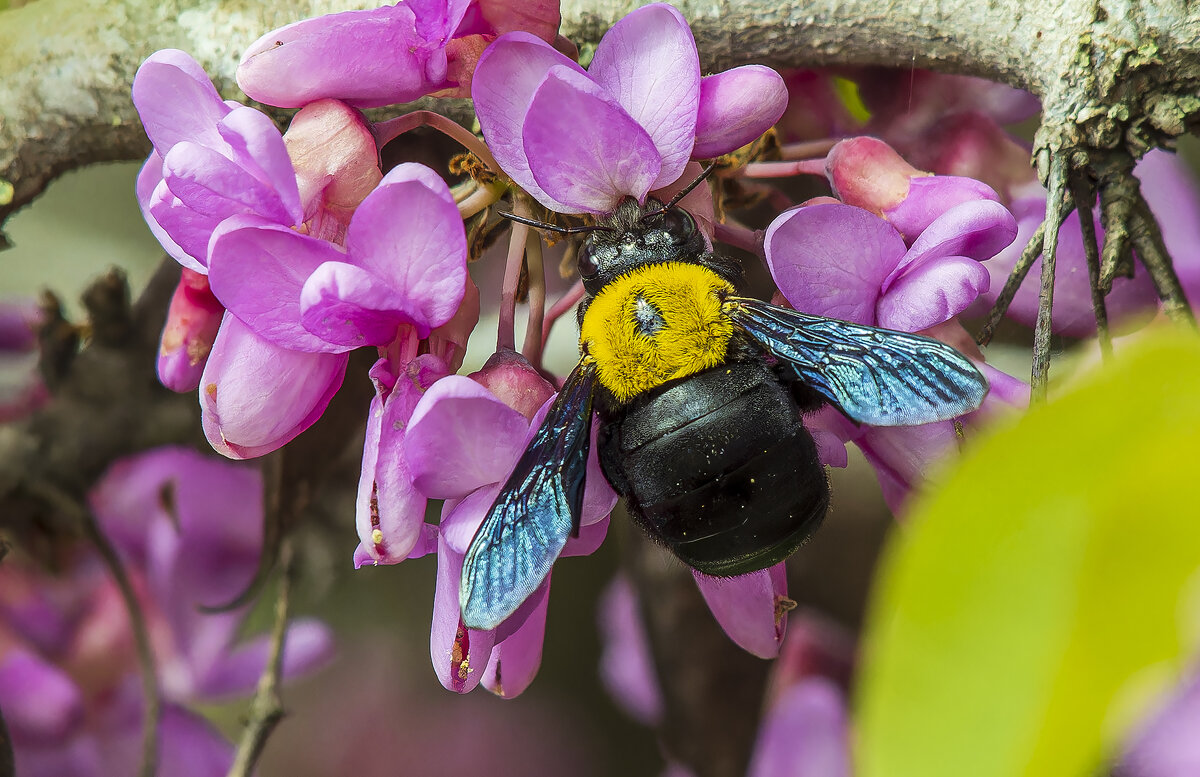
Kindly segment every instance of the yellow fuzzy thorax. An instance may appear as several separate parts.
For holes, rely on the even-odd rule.
[[[706,267],[686,263],[670,262],[646,265],[617,277],[601,289],[585,312],[580,335],[581,350],[596,363],[597,378],[622,404],[670,380],[686,377],[724,362],[734,324],[722,311],[721,292],[732,294],[734,287]]]

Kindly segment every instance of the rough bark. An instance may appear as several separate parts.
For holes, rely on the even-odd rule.
[[[1021,0],[943,0],[939,2],[831,0],[786,4],[768,0],[679,0],[675,3],[692,23],[705,67],[713,69],[754,61],[782,67],[869,64],[922,67],[981,76],[1031,90],[1044,99],[1047,121],[1038,143],[1057,153],[1068,148],[1127,148],[1136,155],[1185,131],[1200,113],[1200,6],[1177,0],[1070,0],[1060,3],[1026,3]],[[177,0],[161,3],[144,0],[40,0],[3,13],[0,35],[0,179],[13,185],[9,203],[0,202],[0,219],[33,199],[60,173],[92,162],[143,157],[148,148],[127,94],[138,64],[153,50],[177,46],[195,55],[227,97],[242,98],[232,78],[242,50],[263,32],[307,16],[353,7],[339,1],[286,0],[265,4],[244,0]],[[603,0],[564,0],[562,31],[585,49],[637,2]],[[462,114],[459,103],[432,105],[434,109]]]

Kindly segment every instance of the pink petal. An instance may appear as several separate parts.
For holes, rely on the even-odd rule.
[[[80,690],[70,676],[57,667],[22,649],[16,648],[8,651],[0,663],[0,698],[8,728],[16,738],[26,740],[64,740],[71,736],[74,729],[82,723],[84,715],[84,700]]]
[[[581,525],[578,536],[569,537],[560,555],[561,558],[591,555],[597,551],[605,539],[610,523],[610,518],[607,514],[593,522]]]
[[[649,135],[662,160],[662,166],[649,189],[665,186],[678,179],[692,152],[696,136],[697,114],[700,103],[700,69],[694,38],[684,17],[671,6],[660,3],[636,9],[619,20],[603,37],[588,68],[589,76],[615,98],[617,102]]]
[[[786,570],[782,562],[767,569],[731,578],[712,577],[693,570],[693,574],[702,595],[722,628],[735,643],[752,654],[762,658],[772,658],[778,655],[786,627],[786,612],[780,608],[780,601],[786,598]]]
[[[639,612],[636,592],[626,576],[618,575],[611,582],[601,597],[598,615],[603,648],[599,668],[601,679],[609,693],[618,704],[637,721],[648,726],[656,726],[663,715],[663,699],[654,665],[650,642]]]
[[[439,541],[437,577],[430,642],[431,658],[436,675],[445,688],[460,693],[470,692],[482,679],[494,642],[494,632],[466,629],[462,624],[459,606],[459,584],[462,572],[463,557],[451,550],[443,541]]]
[[[760,728],[748,771],[748,777],[851,777],[849,734],[845,704],[837,687],[830,681],[821,677],[808,677],[786,690],[766,714]]]
[[[1116,773],[1135,775],[1139,777],[1176,777],[1200,772],[1200,739],[1196,735],[1200,721],[1200,676],[1193,667],[1192,673],[1170,692],[1157,710],[1138,726]]]
[[[449,321],[461,304],[466,280],[466,240],[461,218],[447,185],[437,174],[423,165],[410,163],[399,165],[384,176],[380,184],[359,206],[351,221],[347,237],[348,261],[360,266],[389,283],[399,299],[406,303],[401,310],[418,329],[419,337],[427,337],[431,329]]]
[[[314,353],[344,351],[346,347],[326,342],[301,326],[301,293],[307,278],[325,262],[337,262],[345,258],[341,251],[325,242],[252,216],[243,216],[225,220],[214,232],[209,251],[209,280],[212,291],[230,312],[261,337],[283,348]]]
[[[132,90],[132,98],[147,133],[159,154],[164,155],[177,143],[187,140],[208,144],[220,143],[216,128],[219,120],[230,112],[201,66],[186,53],[175,49],[165,49],[154,53],[143,62],[135,75]]]
[[[248,641],[221,655],[219,663],[213,665],[201,680],[197,691],[207,702],[252,693],[267,663],[271,649],[270,639],[266,634]],[[285,677],[294,678],[311,672],[330,661],[334,653],[333,632],[323,622],[309,618],[300,618],[289,622],[284,644],[283,671]]]
[[[489,148],[504,171],[519,185],[545,206],[559,212],[570,212],[570,208],[547,194],[537,183],[530,169],[523,138],[523,129],[533,96],[552,67],[562,65],[582,75],[584,69],[539,38],[524,32],[511,32],[499,38],[480,55],[472,83],[472,98],[482,131]]]
[[[584,491],[584,498],[581,513],[581,525],[586,528],[608,517],[619,498],[606,479],[599,464],[596,437],[598,430],[598,421],[593,420]]]
[[[477,382],[506,404],[532,420],[555,393],[554,387],[520,354],[507,349],[502,349],[491,356],[480,370],[470,375],[471,379]]]
[[[185,267],[203,274],[207,272],[207,252],[212,233],[221,220],[186,207],[170,190],[166,180],[159,180],[144,207],[145,218],[152,231],[169,254]]]
[[[906,332],[916,332],[947,320],[966,309],[979,295],[989,288],[990,276],[986,268],[975,260],[958,256],[951,256],[925,262],[901,276],[881,298],[877,306],[877,321],[879,326]]]
[[[317,420],[341,384],[347,363],[347,355],[297,352],[281,348],[258,336],[231,314],[226,313],[201,380],[200,395],[205,434],[215,450],[231,458],[249,458],[259,456],[281,447]]]
[[[928,474],[941,459],[955,451],[957,438],[952,421],[946,421],[911,427],[865,427],[856,443],[876,472],[885,500],[895,514],[901,514],[911,492],[923,486]]]
[[[479,527],[498,497],[502,484],[497,482],[478,489],[457,501],[449,500],[445,502],[439,527],[441,536],[454,552],[464,556]]]
[[[206,276],[184,267],[182,271],[181,279],[171,300],[162,334],[157,362],[157,373],[161,383],[177,393],[191,391],[198,387],[201,375],[224,313],[224,309],[211,292]]]
[[[452,372],[461,368],[464,360],[470,335],[478,324],[480,313],[480,293],[475,283],[468,275],[464,287],[463,297],[458,309],[449,321],[433,330],[427,339],[429,352],[443,360]]]
[[[782,117],[788,101],[787,89],[782,77],[773,69],[759,65],[747,65],[702,78],[700,85],[700,96],[696,127],[696,141],[691,153],[693,158],[706,159],[728,153],[756,139]]]
[[[327,261],[320,265],[305,281],[299,297],[300,321],[306,330],[326,342],[349,349],[368,345],[385,346],[393,340],[399,327],[410,321],[401,311],[407,303],[385,280],[355,265],[342,261]]]
[[[151,211],[151,204],[157,189],[162,188],[161,198],[172,196],[162,177],[162,158],[157,151],[152,151],[140,171],[135,185],[136,195],[140,209],[149,229],[168,254],[186,268],[202,274],[207,272],[206,263],[190,255],[176,242],[167,229]],[[201,251],[201,258],[206,258],[206,254]],[[206,250],[207,244],[206,240],[203,246]],[[165,212],[171,214],[169,208]],[[160,207],[160,214],[164,212]]]
[[[909,250],[884,284],[885,289],[898,277],[924,262],[950,256],[965,257],[979,261],[987,261],[1012,243],[1017,234],[1017,222],[1011,213],[1000,203],[989,200],[972,200],[951,207],[935,218],[913,242]]]
[[[382,179],[375,139],[362,113],[337,100],[322,100],[304,106],[292,119],[284,136],[287,153],[293,166],[305,222],[309,224],[311,235],[340,244],[345,243],[345,231],[353,211]]]
[[[523,140],[532,175],[542,189],[554,200],[568,206],[566,212],[609,213],[626,195],[642,200],[658,179],[662,168],[661,159],[650,136],[609,94],[585,76],[568,67],[553,67],[535,93],[525,118]],[[687,163],[685,155],[679,169]]]
[[[217,220],[240,214],[255,214],[273,222],[289,226],[294,223],[271,185],[259,180],[241,164],[212,148],[188,141],[184,141],[174,145],[164,158],[163,175],[168,187],[188,208]]]
[[[386,359],[379,360],[370,371],[377,390],[369,415],[356,508],[356,524],[361,541],[376,563],[393,564],[409,558],[425,530],[426,499],[413,487],[410,466],[403,448],[407,425],[422,394],[444,374],[444,366],[434,356],[422,355],[408,363],[398,377],[392,375]]]
[[[874,324],[876,303],[884,280],[905,254],[906,248],[895,228],[873,214],[856,207],[840,204],[816,204],[786,212],[772,222],[765,235],[766,260],[777,286],[794,308],[803,312],[866,324]]]
[[[494,646],[483,674],[482,682],[492,693],[503,698],[514,698],[527,689],[536,675],[541,663],[547,616],[550,585],[548,576],[525,604],[532,603],[532,610],[515,631]]]
[[[952,208],[965,203],[998,200],[998,195],[986,184],[971,178],[939,175],[935,176],[919,176],[911,178],[908,192],[904,199],[893,207],[884,209],[883,216],[890,222],[911,242],[941,215]]]
[[[405,440],[405,454],[412,467],[414,487],[430,498],[461,498],[480,487],[505,480],[524,448],[530,426],[524,416],[506,405],[475,381],[462,376],[450,376],[435,384],[422,398],[413,413]]]
[[[303,20],[267,33],[248,48],[237,70],[238,85],[252,98],[278,107],[298,107],[322,98],[335,97],[361,109],[411,101],[441,87],[441,77],[431,83],[427,67],[450,33],[445,29],[431,39],[420,33],[412,4],[400,3],[371,10],[347,11]]]
[[[283,213],[278,220],[284,224],[295,225],[300,223],[304,215],[294,168],[283,138],[273,120],[260,111],[246,106],[234,110],[217,125],[222,138],[228,144],[235,158],[250,174],[269,186],[280,204]],[[260,215],[268,215],[260,210]]]

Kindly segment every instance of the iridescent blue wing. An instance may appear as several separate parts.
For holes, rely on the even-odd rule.
[[[794,369],[800,379],[838,407],[853,421],[878,426],[909,426],[951,419],[978,408],[988,390],[987,380],[967,358],[953,348],[932,338],[810,315],[747,298],[731,298],[726,302],[728,314],[762,347]]]
[[[544,580],[570,535],[579,529],[590,439],[594,365],[581,362],[569,377],[472,540],[465,557],[460,588],[460,606],[466,627],[490,631],[511,615]]]

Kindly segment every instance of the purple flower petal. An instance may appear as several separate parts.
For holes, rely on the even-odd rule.
[[[419,336],[425,339],[431,329],[449,321],[462,301],[466,279],[466,240],[460,214],[445,182],[426,166],[411,163],[397,166],[384,177],[379,185],[359,206],[350,223],[347,238],[348,261],[362,267],[390,284],[398,299],[406,303],[399,311],[417,327]]]
[[[700,67],[695,42],[689,26],[680,13],[669,5],[657,3],[634,10],[618,21],[603,37],[588,68],[589,76],[615,98],[617,102],[648,134],[661,157],[662,165],[649,189],[660,188],[678,180],[692,152],[696,136],[697,114],[700,103]]]
[[[605,539],[611,520],[607,514],[598,520],[581,526],[578,536],[569,537],[560,555],[561,558],[591,555],[599,549]]]
[[[238,84],[251,98],[280,107],[298,107],[322,98],[335,97],[361,109],[411,101],[441,87],[445,76],[444,46],[457,19],[418,20],[412,3],[399,3],[375,9],[348,11],[303,20],[269,32],[249,47],[237,71]]]
[[[234,747],[206,718],[174,704],[165,704],[159,726],[161,764],[171,764],[171,777],[217,777],[228,773],[233,761]],[[109,773],[131,773],[138,763],[134,760],[128,764],[128,768]],[[138,731],[142,725],[139,719],[137,726],[133,731]]]
[[[565,212],[605,213],[613,210],[623,197],[631,196],[641,201],[658,179],[662,168],[662,160],[650,136],[604,89],[571,68],[557,66],[552,68],[534,94],[525,117],[522,138],[531,173],[541,189],[555,201],[567,205]],[[678,169],[686,163],[686,153]]]
[[[259,336],[282,348],[313,353],[342,352],[346,347],[327,342],[301,327],[301,292],[308,277],[324,263],[344,260],[344,254],[330,244],[253,216],[242,216],[224,220],[213,234],[209,252],[209,282],[213,293],[231,313]]]
[[[999,196],[986,184],[972,178],[953,176],[914,176],[909,179],[908,193],[899,203],[884,212],[884,217],[902,233],[911,242],[944,213],[954,207],[968,202],[997,201]]]
[[[526,690],[536,675],[541,663],[546,624],[550,585],[548,576],[539,587],[521,607],[531,603],[532,609],[517,629],[494,646],[483,673],[482,682],[492,693],[503,698],[514,698]]]
[[[20,648],[8,650],[0,664],[0,700],[10,732],[17,740],[54,742],[65,740],[84,719],[83,695],[71,677],[57,667]]]
[[[502,168],[514,181],[549,209],[561,212],[570,212],[570,208],[547,194],[537,183],[530,169],[523,138],[523,129],[532,97],[553,66],[566,66],[583,76],[584,72],[580,66],[537,37],[523,32],[513,32],[502,36],[486,49],[480,57],[472,82],[472,97],[481,128],[489,148]]]
[[[171,300],[162,334],[157,362],[157,373],[161,383],[172,390],[181,393],[195,390],[198,386],[209,353],[223,317],[224,309],[211,292],[207,276],[184,267],[179,282]]]
[[[498,482],[475,490],[460,500],[447,500],[444,506],[440,526],[441,537],[454,552],[464,556],[469,545],[485,517],[495,502],[502,484]]]
[[[200,213],[186,206],[170,190],[166,180],[159,180],[143,207],[145,218],[152,231],[159,239],[165,250],[183,266],[203,274],[207,273],[207,254],[210,238],[220,219]]]
[[[235,109],[219,123],[218,131],[233,153],[233,157],[245,170],[270,188],[280,210],[276,220],[286,225],[297,225],[303,220],[304,212],[301,205],[296,173],[283,138],[275,124],[268,116],[253,108],[240,107]],[[268,216],[259,206],[258,214]]]
[[[780,608],[780,601],[786,597],[786,571],[782,562],[767,569],[731,578],[712,577],[693,570],[693,575],[706,602],[727,635],[738,645],[752,654],[762,658],[772,658],[778,655],[786,628],[786,612]]]
[[[524,416],[506,405],[475,381],[461,376],[450,376],[435,384],[422,398],[413,413],[405,440],[405,455],[410,464],[414,486],[429,498],[462,498],[479,487],[505,480],[522,452],[529,430],[529,422]]]
[[[900,515],[912,491],[925,483],[928,474],[937,462],[955,450],[956,435],[953,423],[947,421],[911,427],[864,427],[861,435],[855,442],[875,471],[885,499],[894,514]]]
[[[401,312],[408,302],[389,283],[368,271],[344,261],[327,261],[319,266],[305,281],[299,297],[300,321],[306,330],[327,343],[349,349],[370,345],[385,346],[395,338],[398,327],[408,322],[408,317]]]
[[[653,661],[649,639],[639,613],[636,593],[626,577],[619,575],[612,580],[601,599],[598,614],[603,647],[599,668],[601,679],[611,696],[634,719],[646,726],[655,726],[660,722],[663,712],[662,695]]]
[[[132,98],[147,133],[159,154],[164,155],[177,143],[187,140],[213,145],[220,143],[216,124],[232,110],[223,101],[201,66],[186,53],[175,49],[166,49],[154,53],[143,62],[136,73],[132,87]]]
[[[583,502],[581,512],[581,526],[586,528],[606,518],[615,506],[619,498],[608,482],[599,463],[598,454],[599,447],[597,443],[598,422],[594,421],[591,432],[591,443],[588,456]],[[568,540],[569,547],[573,540]]]
[[[691,154],[694,158],[705,159],[728,153],[756,139],[779,120],[787,107],[788,97],[787,89],[782,77],[773,69],[759,65],[747,65],[705,77],[700,81],[700,98],[696,126],[696,139]]]
[[[341,354],[308,353],[283,349],[258,336],[231,314],[226,313],[201,380],[200,394],[205,434],[214,449],[231,458],[249,458],[262,455],[284,445],[317,420],[342,383],[348,356]]]
[[[1200,211],[1200,186],[1192,169],[1179,155],[1160,149],[1152,149],[1135,165],[1134,174],[1142,183],[1142,191],[1159,224],[1165,245],[1173,260],[1176,272],[1193,307],[1200,306],[1200,222],[1195,217]]]
[[[15,773],[24,777],[62,777],[66,775],[73,777],[109,777],[114,773],[104,759],[95,737],[84,736],[74,738],[66,742],[56,741],[51,743],[32,745],[20,745],[14,748]],[[129,769],[136,769],[136,762],[132,762]]]
[[[982,293],[987,291],[991,280],[988,271],[979,261],[959,256],[952,256],[924,262],[900,276],[879,301],[877,307],[877,321],[879,326],[906,332],[915,332],[945,321],[963,311]]]
[[[157,190],[161,187],[160,199],[172,197],[162,177],[162,158],[157,151],[152,151],[139,173],[135,188],[140,209],[149,229],[168,254],[186,268],[202,274],[207,272],[206,263],[192,256],[179,245],[151,211],[151,204]],[[160,207],[159,212],[170,215],[170,207]]]
[[[875,215],[859,208],[842,204],[828,203],[802,207],[780,215],[767,229],[764,246],[768,265],[779,289],[796,310],[864,324],[874,324],[876,303],[884,281],[906,253],[906,246],[895,228]]]
[[[361,541],[376,563],[399,563],[410,556],[423,533],[426,499],[413,487],[409,465],[404,449],[404,438],[409,420],[424,391],[445,374],[444,365],[434,357],[425,354],[410,362],[398,378],[392,375],[386,358],[379,360],[370,371],[377,390],[369,413],[362,468],[356,505],[356,524]]]
[[[1119,768],[1113,773],[1140,777],[1176,777],[1200,773],[1200,739],[1196,735],[1200,725],[1200,674],[1194,673],[1171,692],[1163,705],[1140,725],[1134,735]]]
[[[837,687],[830,681],[821,677],[808,677],[786,690],[766,714],[760,728],[748,772],[748,777],[851,777],[849,735],[845,706]]]
[[[468,693],[481,681],[494,643],[494,632],[465,629],[462,623],[459,602],[459,585],[462,573],[463,557],[449,548],[444,541],[440,539],[438,550],[438,564],[430,645],[431,658],[435,673],[444,687],[458,693]]]
[[[913,242],[911,247],[884,284],[885,289],[898,277],[925,262],[948,256],[965,257],[980,261],[987,261],[1012,243],[1017,234],[1017,221],[1001,203],[985,200],[974,200],[950,207],[935,218]]]
[[[252,693],[269,659],[272,647],[269,636],[262,635],[222,654],[219,661],[210,667],[198,684],[196,691],[206,701],[211,702],[234,696]],[[284,642],[283,671],[285,677],[294,677],[308,673],[324,665],[332,658],[334,650],[333,634],[327,625],[314,619],[296,619],[289,623]]]

